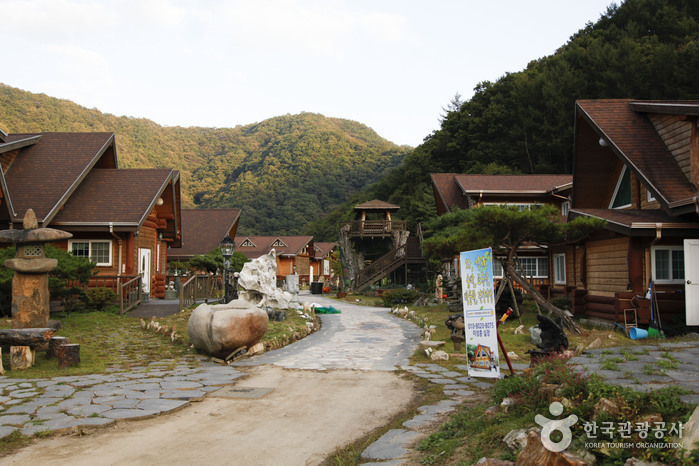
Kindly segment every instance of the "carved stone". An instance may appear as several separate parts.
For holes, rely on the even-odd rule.
[[[239,292],[239,298],[249,302],[259,307],[269,306],[278,309],[289,309],[289,305],[294,299],[292,294],[276,287],[276,272],[277,268],[276,259],[276,251],[273,249],[268,253],[244,264],[242,271],[239,273],[238,284],[245,290]]]

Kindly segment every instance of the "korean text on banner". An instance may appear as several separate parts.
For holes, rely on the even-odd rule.
[[[460,256],[460,267],[462,282],[462,295],[464,314],[465,333],[468,359],[468,370],[469,376],[478,377],[499,378],[499,363],[496,316],[495,309],[492,264],[492,248],[477,250],[462,252]]]

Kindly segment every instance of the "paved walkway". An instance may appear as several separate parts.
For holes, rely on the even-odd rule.
[[[337,308],[342,314],[321,315],[322,329],[301,341],[281,349],[227,366],[214,365],[206,356],[196,356],[177,361],[162,361],[128,371],[114,370],[107,374],[41,379],[14,379],[8,376],[0,377],[0,438],[17,431],[29,436],[43,431],[66,432],[81,432],[127,420],[143,419],[174,411],[217,391],[232,385],[243,375],[242,367],[268,364],[290,369],[323,371],[337,369],[388,371],[403,369],[442,387],[448,399],[432,405],[420,407],[416,416],[404,422],[402,428],[392,430],[367,447],[362,454],[364,462],[380,461],[384,464],[402,464],[410,449],[462,401],[476,390],[490,388],[492,381],[467,377],[467,366],[457,365],[452,372],[437,364],[408,364],[422,332],[416,325],[389,314],[386,309],[355,305],[305,293],[299,300]],[[693,341],[674,343],[648,340],[649,345],[624,349],[594,350],[572,360],[584,371],[602,375],[611,383],[645,391],[675,383],[692,390],[692,394],[683,396],[686,402],[696,402],[699,398],[699,375],[695,361],[699,354],[699,339]],[[515,369],[520,370],[527,365],[515,363]]]

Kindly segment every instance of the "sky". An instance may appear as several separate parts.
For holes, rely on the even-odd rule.
[[[468,101],[476,85],[525,68],[530,61],[552,54],[588,23],[595,23],[614,0],[235,0],[0,0],[2,15],[2,61],[0,81],[6,85],[75,102],[106,113],[149,119],[166,126],[232,127],[255,123],[274,116],[310,112],[358,121],[374,129],[381,137],[402,145],[417,146],[439,126],[440,116],[456,94]]]

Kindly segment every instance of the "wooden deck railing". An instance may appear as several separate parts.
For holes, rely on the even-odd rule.
[[[119,284],[120,291],[118,293],[120,297],[120,314],[122,315],[136,308],[142,302],[142,278],[140,275],[132,278],[123,283]],[[120,281],[122,277],[118,280]]]
[[[368,220],[362,221],[357,221],[345,222],[340,224],[340,228],[347,228],[347,232],[348,236],[390,236],[395,231],[404,231],[406,228],[406,221],[400,220]]]
[[[180,298],[180,310],[184,309],[202,300],[207,301],[210,299],[217,299],[221,297],[223,293],[223,285],[222,276],[203,274],[201,275],[195,275],[190,278],[181,286],[179,300]]]

